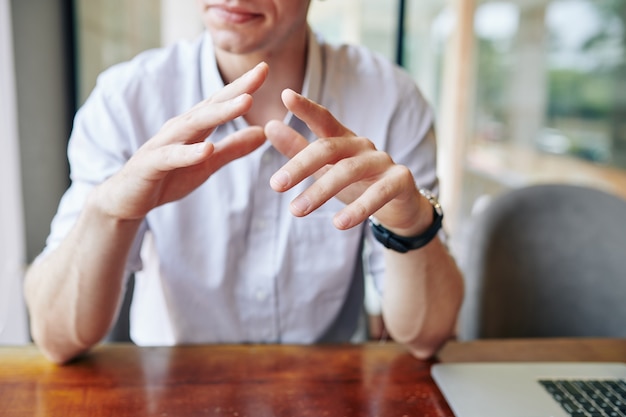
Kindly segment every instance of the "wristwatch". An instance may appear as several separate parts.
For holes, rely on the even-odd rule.
[[[418,235],[410,237],[400,236],[392,232],[381,225],[376,218],[370,216],[369,221],[371,229],[375,238],[386,247],[397,252],[405,253],[411,250],[419,249],[429,243],[437,234],[442,225],[443,215],[443,211],[441,206],[434,194],[427,190],[421,189],[418,191],[429,201],[433,208],[434,216],[433,222],[426,231]]]

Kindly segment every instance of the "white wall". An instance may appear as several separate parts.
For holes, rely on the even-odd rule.
[[[192,39],[199,35],[203,30],[203,26],[196,1],[188,0],[184,1],[176,0],[161,0],[161,44],[164,46],[170,45],[180,39]]]
[[[0,140],[2,151],[0,155],[0,193],[2,200],[0,207],[0,344],[21,344],[29,342],[25,310],[22,294],[22,280],[25,264],[25,242],[23,220],[17,125],[14,64],[12,42],[10,5],[8,0],[0,0],[0,92],[0,129],[2,133]]]

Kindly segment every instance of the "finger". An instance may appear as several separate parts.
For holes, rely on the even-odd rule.
[[[305,138],[293,129],[286,125],[280,121],[274,120],[267,123],[264,130],[267,138],[277,150],[288,158],[292,158],[298,153],[306,147],[309,143]]]
[[[212,97],[197,104],[188,111],[169,120],[162,128],[160,134],[160,139],[155,141],[155,146],[160,146],[164,143],[181,142],[190,143],[202,141],[218,126],[244,114],[252,107],[252,99],[250,95],[262,85],[268,73],[268,67],[266,63],[260,63],[235,81],[227,85]]]
[[[349,158],[365,151],[375,150],[373,143],[363,138],[349,137],[342,137],[338,138],[321,138],[309,144],[302,150],[294,156],[278,171],[271,177],[270,184],[275,191],[285,191],[297,184],[304,179],[316,173],[319,175],[331,165],[344,158]]]
[[[252,107],[252,97],[248,94],[243,94],[234,98],[224,102],[216,103],[205,101],[196,106],[187,112],[171,119],[165,124],[153,142],[152,146],[157,147],[172,143],[193,143],[203,141],[216,127],[244,114]]]
[[[412,179],[410,172],[404,167],[395,164],[392,169],[387,172],[375,182],[368,187],[353,201],[336,214],[333,220],[334,226],[341,230],[345,230],[358,225],[365,221],[372,215],[384,208],[387,204],[400,196],[405,188],[407,175]]]
[[[308,146],[309,142],[301,135],[293,129],[286,125],[282,122],[274,120],[267,123],[265,127],[265,134],[268,139],[277,150],[287,157],[291,159]],[[280,192],[285,191],[291,186],[296,185],[292,180],[289,168],[284,167],[273,175],[270,181],[270,186],[276,191]],[[301,165],[297,163],[290,163],[291,167]]]
[[[168,172],[181,168],[204,164],[198,168],[206,178],[231,161],[248,154],[264,143],[265,137],[261,127],[251,127],[236,132],[215,144],[207,141],[191,144],[182,144],[178,143],[166,145],[157,149],[145,150],[137,154],[137,160],[136,165],[142,167],[144,172],[153,172],[146,176],[151,179],[158,179]]]
[[[137,153],[132,159],[132,165],[138,168],[138,172],[145,172],[143,176],[147,179],[154,180],[161,178],[169,172],[177,169],[197,165],[204,161],[214,153],[214,144],[207,142],[201,142],[193,144],[170,144],[154,149],[143,149]]]
[[[233,160],[240,158],[254,151],[264,143],[266,138],[263,129],[257,126],[253,126],[238,131],[232,134],[215,144],[215,151],[211,157],[210,162],[215,171]]]
[[[303,121],[316,136],[320,138],[330,137],[353,136],[355,134],[341,124],[326,108],[289,89],[285,89],[282,93],[281,97],[286,108]]]
[[[334,197],[338,197],[346,204],[350,203],[389,166],[390,160],[387,154],[380,152],[375,152],[366,157],[360,156],[341,159],[302,193],[292,201],[290,209],[295,216],[304,216],[315,210],[327,201]],[[350,190],[339,195],[342,191],[353,185]]]
[[[214,94],[209,100],[213,102],[222,102],[236,97],[245,93],[251,94],[257,90],[262,85],[266,78],[269,70],[268,66],[265,62],[261,62],[238,78]]]

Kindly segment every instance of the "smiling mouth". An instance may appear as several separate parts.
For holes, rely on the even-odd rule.
[[[237,24],[246,23],[250,21],[260,17],[262,15],[242,10],[225,8],[223,7],[214,7],[210,10],[217,18],[225,22]]]

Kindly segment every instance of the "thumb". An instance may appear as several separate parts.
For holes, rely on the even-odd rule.
[[[298,153],[308,145],[308,141],[301,135],[293,129],[282,122],[277,120],[271,120],[265,126],[265,135],[270,142],[277,150],[288,158],[291,158]]]

